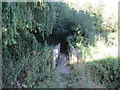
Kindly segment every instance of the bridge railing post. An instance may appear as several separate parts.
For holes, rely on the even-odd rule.
[[[70,50],[71,48],[70,53],[70,62],[73,63],[77,63],[79,59],[79,57],[78,48],[76,48],[70,44]]]
[[[56,67],[56,61],[59,57],[60,51],[60,42],[58,45],[53,48],[52,53],[52,60],[53,58],[52,63],[52,69],[55,69]]]

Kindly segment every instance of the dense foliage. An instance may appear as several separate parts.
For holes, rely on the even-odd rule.
[[[99,61],[90,62],[86,64],[88,69],[89,69],[89,71],[95,75],[92,76],[96,78],[93,79],[98,79],[101,83],[106,85],[106,86],[110,88],[115,88],[113,87],[119,88],[120,87],[119,84],[119,78],[118,80],[120,71],[119,69],[119,65],[118,67],[119,63],[119,58],[115,58],[109,57],[109,58],[98,60]]]
[[[48,2],[44,2],[39,2],[2,2],[2,60],[3,58],[2,64],[3,76],[2,74],[3,88],[13,87],[17,87],[17,85],[21,87],[40,88],[52,88],[63,87],[64,89],[63,81],[61,77],[58,72],[51,70],[51,65],[52,59],[51,55],[53,46],[61,42],[61,52],[69,54],[70,49],[69,44],[70,44],[78,48],[80,56],[85,52],[89,54],[89,50],[88,46],[95,45],[97,40],[101,37],[105,39],[107,44],[109,42],[113,44],[115,43],[111,41],[115,38],[108,39],[108,34],[118,31],[116,26],[112,28],[105,25],[103,25],[102,10],[99,8],[93,8],[92,6],[88,5],[85,10],[80,10],[78,11],[73,8],[70,8],[67,4],[60,2],[56,2],[52,3]],[[113,58],[109,64],[107,62],[108,58],[107,60],[99,62],[89,63],[83,64],[87,66],[75,70],[74,66],[74,71],[67,79],[69,84],[67,87],[78,87],[79,81],[80,78],[84,83],[83,87],[89,87],[88,85],[84,86],[87,81],[92,82],[89,77],[85,79],[83,78],[87,77],[88,68],[94,71],[90,73],[96,72],[95,74],[96,78],[99,78],[100,84],[104,84],[108,87],[118,87],[118,66],[116,66],[118,61],[115,62]],[[105,70],[109,68],[112,71],[106,70],[108,71],[101,71],[104,66]],[[109,78],[115,81],[110,84]],[[101,66],[99,69],[99,63]],[[115,73],[117,76],[114,76]],[[84,55],[83,57],[85,57],[85,53]],[[107,67],[105,66],[103,65],[107,65]],[[111,78],[112,75],[112,79]]]
[[[78,88],[82,87],[91,88],[95,87],[93,88],[99,88],[97,87],[102,88],[108,87],[111,88],[118,88],[120,87],[119,82],[119,74],[120,72],[118,64],[119,63],[119,59],[117,58],[110,57],[108,58],[103,59],[90,62],[81,64],[73,68],[77,69],[72,73],[67,78],[69,85],[68,83],[68,87]]]
[[[51,51],[50,46],[46,46],[45,39],[50,34],[52,33],[52,29],[54,21],[54,10],[52,7],[51,3],[43,3],[45,2],[37,3],[21,3],[15,2],[17,3],[12,2],[4,3],[3,1],[2,6],[2,40],[3,60],[3,83],[4,87],[13,87],[13,83],[17,81],[20,76],[20,72],[24,71],[23,75],[21,76],[24,76],[26,68],[28,69],[28,73],[32,73],[30,74],[34,75],[34,82],[35,81],[40,73],[41,72],[45,70],[43,69],[50,69],[51,63],[51,56],[50,58]],[[26,76],[28,85],[30,85],[31,79],[33,76]],[[39,38],[37,35],[35,34],[39,34]],[[31,86],[28,87],[32,87],[32,84]],[[37,57],[36,55],[37,53]]]

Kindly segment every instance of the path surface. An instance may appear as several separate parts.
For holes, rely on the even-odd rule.
[[[62,87],[60,88],[66,88],[67,86],[67,79],[66,81],[65,76],[67,76],[70,72],[71,74],[71,71],[69,67],[70,66],[64,66],[64,65],[67,61],[67,55],[63,53],[62,54],[61,52],[60,57],[57,68],[56,69],[60,74],[62,78]]]
[[[58,66],[56,67],[56,71],[60,73],[61,78],[60,81],[61,81],[60,84],[61,84],[60,87],[63,88],[67,88],[68,87],[68,83],[66,79],[66,76],[70,74],[71,72],[72,74],[72,71],[69,66],[64,66],[64,65],[67,61],[66,56],[67,58],[67,55],[63,53],[61,53],[60,56],[59,63],[58,61]],[[85,82],[89,80],[86,79],[90,79],[88,77],[90,76],[86,77],[88,78],[83,77],[79,80],[81,80],[80,86],[79,84],[78,88],[86,88],[84,87],[91,88],[104,88],[106,87],[102,85],[98,85],[93,82],[94,81]]]

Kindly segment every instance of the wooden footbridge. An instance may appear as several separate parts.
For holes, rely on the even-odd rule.
[[[52,63],[52,69],[56,69],[56,66],[62,67],[66,66],[69,62],[75,63],[77,63],[79,58],[78,55],[78,49],[73,47],[74,46],[70,45],[71,49],[70,56],[69,57],[65,54],[64,53],[60,53],[60,43],[54,47],[52,53],[52,60],[53,58]],[[68,60],[69,58],[69,61]]]

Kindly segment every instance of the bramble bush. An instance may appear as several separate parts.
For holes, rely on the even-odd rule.
[[[40,1],[42,2],[23,2],[25,3],[19,2],[2,2],[2,60],[3,58],[2,65],[3,72],[2,79],[4,88],[12,87],[12,88],[16,87],[16,81],[20,87],[37,88],[53,88],[62,87],[62,79],[59,73],[51,70],[51,65],[52,59],[51,55],[53,46],[59,42],[60,42],[62,47],[65,47],[69,52],[69,44],[71,44],[79,49],[80,57],[83,53],[83,60],[86,55],[90,55],[90,50],[89,46],[95,46],[100,37],[105,39],[108,44],[110,43],[114,45],[115,35],[108,35],[117,31],[117,25],[111,26],[110,22],[108,25],[103,24],[104,21],[102,17],[102,10],[98,8],[93,8],[92,6],[84,7],[87,9],[77,11],[73,8],[71,8],[66,4],[61,2],[49,3]],[[89,63],[83,64],[82,68],[78,67],[78,69],[74,71],[71,75],[67,77],[68,83],[68,87],[90,87],[91,84],[94,87],[105,87],[119,87],[118,80],[118,76],[119,70],[117,64],[118,62],[116,58],[106,58],[108,59],[98,61],[100,62],[94,61]],[[89,74],[94,73],[94,77]],[[90,71],[91,73],[87,73]],[[102,84],[103,86],[99,85]]]
[[[119,65],[118,67],[119,63],[119,58],[108,57],[108,58],[98,60],[86,63],[86,67],[92,75],[94,77],[93,80],[95,80],[95,79],[99,81],[100,83],[105,85],[106,87],[111,88],[119,88],[119,78],[118,80],[120,71],[119,69]]]
[[[98,60],[85,63],[79,64],[76,66],[74,66],[74,71],[67,77],[68,83],[68,87],[71,88],[106,88],[104,87],[109,88],[118,88],[120,87],[119,82],[119,74],[120,72],[118,64],[119,66],[119,58],[108,57],[110,58],[106,58]]]
[[[13,87],[13,88],[17,86],[13,85],[18,81],[20,86],[24,85],[28,87],[33,87],[36,81],[42,73],[49,69],[50,72],[51,64],[51,52],[52,46],[47,45],[45,38],[51,34],[51,32],[53,25],[53,24],[49,22],[53,22],[54,24],[54,15],[52,15],[54,12],[54,10],[51,4],[52,3],[36,2],[31,3],[27,2],[25,3],[19,2],[2,2],[2,55],[3,59],[2,66],[3,73],[2,77],[3,85],[4,88]],[[39,34],[40,36],[41,37],[37,37],[36,34]],[[39,38],[39,42],[38,40]]]

